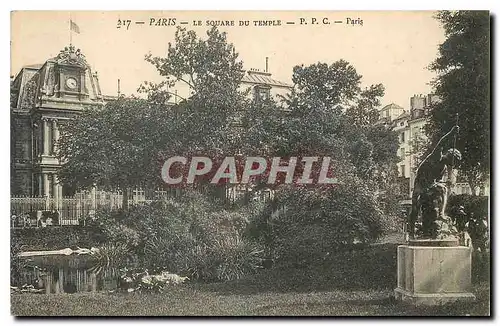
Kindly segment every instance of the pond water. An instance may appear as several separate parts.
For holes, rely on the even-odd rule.
[[[32,285],[37,289],[41,289],[46,293],[64,293],[87,292],[116,289],[118,285],[118,275],[117,271],[110,269],[95,270],[93,267],[93,262],[91,258],[85,255],[79,256],[72,255],[68,256],[62,255],[51,255],[49,256],[42,256],[24,257],[23,262],[24,268],[20,273],[17,286],[21,286],[25,284]]]

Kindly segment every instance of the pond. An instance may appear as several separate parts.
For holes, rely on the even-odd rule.
[[[64,293],[87,292],[107,290],[113,290],[117,289],[119,276],[116,270],[109,268],[99,270],[95,270],[92,258],[87,255],[49,255],[47,256],[35,256],[22,258],[23,267],[19,274],[17,285],[21,286],[25,284],[29,285],[33,285],[35,289],[42,289],[44,293],[48,294],[53,293]]]

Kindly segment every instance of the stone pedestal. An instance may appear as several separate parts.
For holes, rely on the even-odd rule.
[[[456,301],[472,301],[476,298],[471,292],[471,248],[459,246],[450,246],[450,242],[440,244],[438,240],[423,240],[421,245],[415,241],[398,247],[397,259],[398,269],[398,283],[395,292],[396,299],[418,305],[439,305]]]

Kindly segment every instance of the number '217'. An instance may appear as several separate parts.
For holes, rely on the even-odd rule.
[[[121,28],[122,26],[128,30],[131,23],[131,20],[122,20],[118,19],[117,26],[117,28]]]

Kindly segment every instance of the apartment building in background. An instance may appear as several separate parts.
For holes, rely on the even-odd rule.
[[[420,94],[411,96],[408,110],[396,104],[392,103],[384,107],[380,111],[380,120],[384,123],[392,126],[394,131],[398,132],[399,143],[398,156],[401,158],[398,164],[398,174],[400,184],[406,196],[405,203],[410,200],[412,192],[417,168],[420,162],[419,158],[426,145],[427,139],[424,128],[428,121],[427,118],[431,105],[440,99],[435,95],[431,94],[425,95]],[[460,177],[450,191],[455,194],[473,194],[467,182],[461,182]],[[476,193],[488,193],[488,186],[481,189],[476,189]]]

